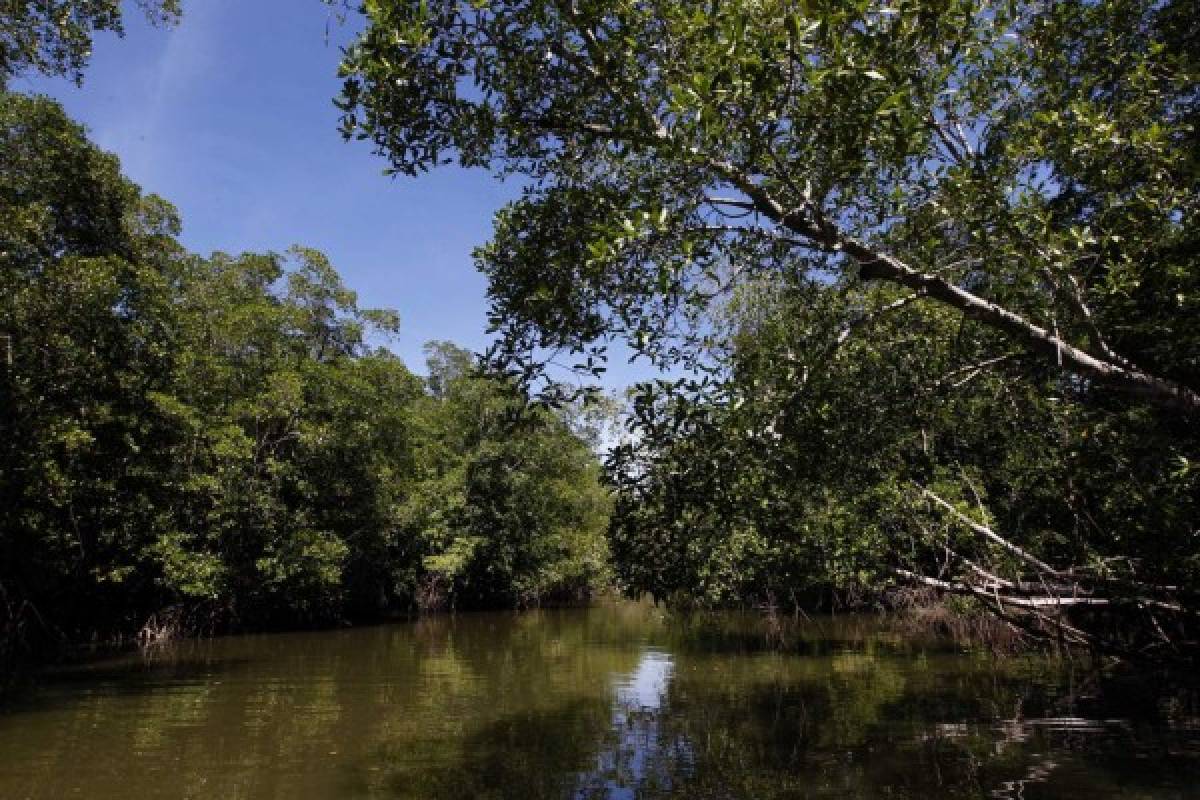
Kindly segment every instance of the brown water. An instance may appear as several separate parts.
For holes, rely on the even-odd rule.
[[[846,618],[805,623],[788,635],[788,653],[770,649],[760,621],[739,615],[674,622],[647,606],[616,606],[582,610],[468,615],[333,632],[222,638],[107,661],[49,675],[38,689],[0,714],[0,798],[287,798],[773,798],[1200,798],[1200,716],[1194,692],[1165,679],[1103,677],[1053,661],[1025,658],[1000,661],[899,635],[877,620]]]

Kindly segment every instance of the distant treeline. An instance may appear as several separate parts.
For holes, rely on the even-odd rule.
[[[7,93],[0,97],[0,593],[0,653],[89,638],[248,626],[313,624],[429,606],[511,606],[584,595],[604,577],[609,502],[578,414],[530,410],[511,386],[479,375],[469,353],[445,342],[428,345],[428,378],[415,375],[389,350],[369,346],[397,328],[395,312],[362,309],[323,254],[300,246],[285,253],[198,256],[181,247],[176,209],[123,179],[116,158],[97,149],[54,101]]]

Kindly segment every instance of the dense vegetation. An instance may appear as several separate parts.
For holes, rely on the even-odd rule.
[[[429,377],[418,377],[386,349],[371,346],[399,324],[394,312],[362,309],[323,254],[298,246],[284,253],[196,256],[178,244],[178,215],[163,199],[142,195],[51,99],[10,94],[0,96],[0,514],[0,653],[97,636],[327,622],[429,606],[519,605],[583,595],[603,579],[607,561],[603,535],[609,502],[581,416],[530,410],[511,384],[480,376],[469,354],[445,342],[429,345]]]
[[[489,281],[496,341],[487,376],[453,345],[431,345],[428,379],[415,376],[376,342],[397,325],[394,313],[361,309],[320,252],[197,256],[179,246],[177,214],[161,199],[142,196],[49,100],[5,94],[0,119],[0,342],[3,642],[33,628],[62,635],[135,629],[154,614],[157,625],[298,623],[418,606],[518,604],[584,592],[603,575],[608,549],[623,588],[696,603],[802,603],[916,586],[961,596],[1030,633],[1136,655],[1186,653],[1199,640],[1200,518],[1200,19],[1186,0],[1073,0],[1048,4],[999,0],[616,2],[517,0],[480,3],[367,0],[363,30],[344,61],[343,134],[372,142],[395,173],[416,174],[451,161],[521,178],[524,196],[498,214],[494,237],[476,256]],[[59,0],[0,8],[0,80],[28,68],[79,79],[94,30],[120,30],[120,3]],[[629,411],[630,434],[609,455],[607,477],[616,490],[611,522],[577,397],[547,366],[575,354],[577,373],[596,378],[616,341],[674,377],[637,386]],[[177,2],[145,2],[153,18],[172,20]]]
[[[657,366],[693,377],[644,385],[633,403],[633,437],[611,455],[611,473],[619,489],[612,539],[617,570],[629,588],[714,602],[797,598],[856,587],[876,592],[898,583],[964,595],[1029,631],[1131,653],[1177,653],[1194,645],[1200,560],[1200,157],[1200,21],[1189,1],[1114,0],[1020,3],[998,0],[617,2],[582,0],[501,0],[483,3],[371,0],[363,4],[367,27],[345,60],[344,132],[371,140],[397,173],[415,174],[449,161],[523,176],[525,195],[499,215],[493,240],[477,254],[491,287],[496,365],[530,385],[560,351],[576,353],[580,373],[598,374],[614,339]]]

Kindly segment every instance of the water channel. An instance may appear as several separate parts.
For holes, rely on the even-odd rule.
[[[1062,659],[993,656],[899,630],[887,619],[848,617],[804,619],[781,633],[751,614],[676,618],[648,605],[616,604],[587,609],[444,616],[374,627],[192,641],[54,671],[0,712],[0,798],[196,798],[306,800],[333,798],[566,798],[570,800],[664,798],[1200,798],[1200,703],[1186,678],[1105,673]]]

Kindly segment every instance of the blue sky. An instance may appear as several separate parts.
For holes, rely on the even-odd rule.
[[[149,192],[160,194],[178,206],[184,221],[183,243],[197,252],[282,250],[296,242],[326,251],[364,307],[393,307],[401,313],[402,331],[391,347],[414,369],[423,370],[422,344],[429,339],[449,339],[476,350],[485,347],[485,280],[473,269],[470,250],[488,239],[493,213],[517,192],[484,172],[446,168],[419,178],[385,178],[383,161],[363,142],[344,143],[336,131],[338,114],[331,101],[338,89],[339,45],[350,38],[319,0],[191,0],[180,25],[170,30],[149,26],[130,2],[126,38],[100,34],[81,89],[68,81],[31,78],[14,80],[13,89],[51,94],[89,128],[96,143],[120,156],[125,173]]]

